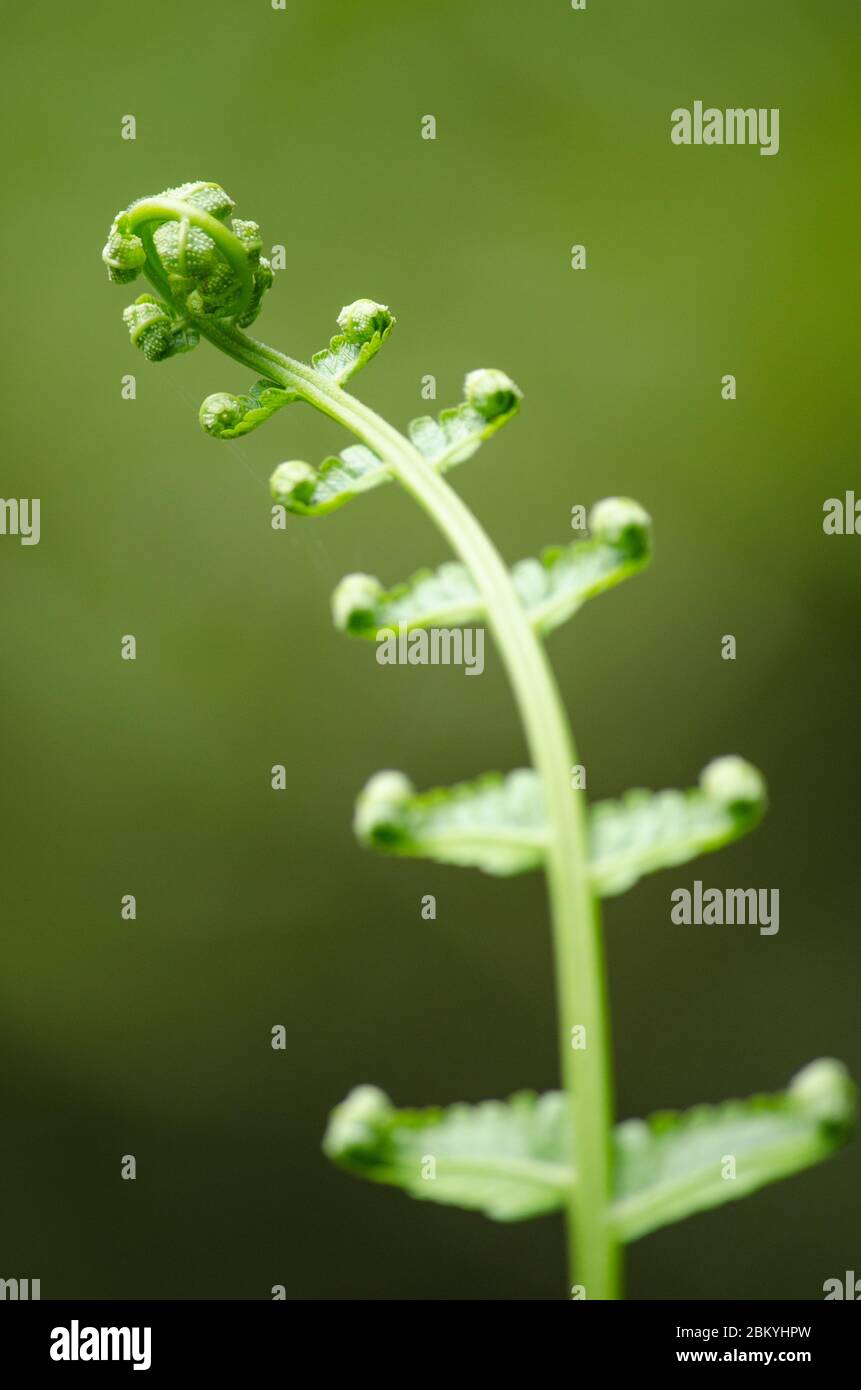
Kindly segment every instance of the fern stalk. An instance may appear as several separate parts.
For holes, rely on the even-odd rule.
[[[509,676],[533,764],[541,780],[549,828],[546,873],[551,908],[562,1079],[567,1094],[571,1149],[577,1144],[578,1176],[566,1208],[571,1283],[583,1285],[589,1298],[611,1299],[618,1296],[620,1256],[608,1217],[611,1189],[612,1079],[600,910],[589,886],[583,793],[571,787],[570,769],[578,761],[570,728],[544,647],[529,622],[505,564],[476,517],[441,475],[435,472],[411,442],[366,405],[310,368],[232,328],[204,332],[219,348],[337,421],[375,452],[436,525],[470,573],[483,600],[486,616]],[[587,1046],[576,1049],[571,1046],[572,1028],[583,1027]]]
[[[418,854],[503,875],[544,866],[551,905],[563,1093],[518,1093],[505,1101],[398,1112],[379,1088],[359,1085],[332,1113],[323,1146],[332,1161],[375,1181],[401,1187],[415,1197],[481,1210],[496,1220],[517,1220],[560,1209],[566,1213],[572,1295],[592,1299],[618,1298],[623,1244],[669,1222],[718,1205],[825,1158],[848,1139],[855,1115],[855,1090],[842,1064],[826,1058],[810,1063],[781,1093],[613,1125],[612,1077],[599,897],[627,890],[644,874],[680,864],[752,830],[765,810],[765,784],[757,770],[736,755],[711,761],[693,790],[651,793],[635,788],[619,801],[590,806],[569,780],[578,755],[540,634],[571,616],[584,601],[639,571],[650,558],[649,516],[631,499],[606,498],[590,512],[592,538],[520,563],[509,573],[481,525],[441,474],[469,456],[519,409],[520,391],[505,374],[486,369],[468,374],[461,406],[411,423],[408,438],[342,388],[376,353],[395,322],[387,307],[361,299],[341,310],[338,335],[306,365],[246,335],[273,277],[256,223],[230,217],[234,203],[218,184],[196,182],[132,204],[117,214],[102,255],[112,282],[127,284],[143,271],[160,297],[141,295],[123,313],[133,341],[152,362],[186,352],[204,338],[260,377],[245,396],[216,392],[202,403],[199,420],[208,434],[227,440],[251,431],[287,404],[301,399],[348,430],[360,441],[316,469],[298,460],[281,463],[272,476],[273,495],[290,513],[319,516],[387,480],[396,479],[432,519],[460,559],[387,592],[373,575],[347,575],[332,598],[335,624],[357,635],[378,635],[394,611],[411,627],[429,626],[442,615],[479,618],[490,626],[511,682],[533,767],[417,795],[405,775],[386,771],[371,779],[357,801],[355,828],[361,841],[392,854]],[[426,1183],[424,1145],[428,1144],[434,1170]],[[727,1156],[740,1167],[725,1180]]]

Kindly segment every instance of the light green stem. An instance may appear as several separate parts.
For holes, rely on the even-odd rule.
[[[296,392],[302,399],[343,425],[383,459],[399,481],[431,517],[469,571],[483,599],[485,612],[513,687],[533,764],[541,779],[549,832],[546,866],[553,927],[562,1076],[569,1102],[570,1144],[579,1176],[566,1205],[571,1283],[582,1285],[588,1299],[612,1299],[619,1295],[620,1257],[609,1217],[612,1174],[611,1134],[613,1110],[602,937],[598,904],[591,891],[588,874],[584,794],[571,786],[571,770],[577,758],[568,723],[543,645],[534,632],[503,561],[469,508],[408,440],[372,410],[304,364],[291,359],[231,328],[201,327],[216,346],[259,373]],[[579,1026],[586,1046],[572,1047],[573,1030]]]

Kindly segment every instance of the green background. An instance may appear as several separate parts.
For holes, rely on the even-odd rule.
[[[505,882],[431,864],[381,861],[356,848],[349,828],[354,794],[373,770],[400,766],[422,787],[522,763],[525,747],[495,652],[481,681],[452,668],[388,668],[332,630],[328,596],[344,572],[367,569],[389,582],[447,557],[442,542],[404,494],[386,488],[330,517],[271,530],[266,479],[282,458],[320,459],[347,439],[298,405],[244,441],[217,444],[199,430],[196,407],[209,391],[246,389],[249,376],[209,347],[154,367],[133,351],[119,317],[132,292],[109,285],[98,257],[113,212],[134,198],[186,179],[216,179],[288,254],[257,326],[261,336],[299,357],[324,345],[341,304],[364,294],[392,304],[400,324],[356,391],[398,423],[423,412],[420,377],[437,376],[437,408],[459,401],[463,373],[482,364],[507,369],[526,392],[523,414],[453,479],[510,560],[570,537],[570,506],[620,492],[640,499],[656,519],[652,570],[589,608],[549,641],[594,798],[635,786],[689,785],[712,755],[739,751],[767,772],[773,805],[760,831],[717,857],[653,878],[605,908],[620,1116],[780,1087],[809,1058],[832,1053],[861,1073],[858,1015],[859,538],[822,535],[822,501],[860,483],[850,421],[857,402],[857,230],[848,205],[856,182],[859,9],[854,0],[599,1],[576,13],[565,0],[289,1],[94,4],[18,7],[5,18],[4,496],[42,498],[41,545],[2,538],[3,924],[0,940],[0,1276],[41,1277],[43,1297],[266,1298],[275,1282],[297,1298],[524,1298],[565,1296],[562,1229],[555,1217],[510,1228],[359,1183],[328,1167],[318,1147],[328,1111],[355,1082],[375,1081],[403,1105],[478,1098],[557,1083],[547,911],[540,875]],[[819,1169],[632,1246],[627,1290],[633,1298],[821,1298],[823,1280],[861,1267],[859,1149]],[[708,885],[780,888],[781,930],[671,927],[669,892],[700,877]],[[781,149],[673,147],[669,112],[694,103],[781,108]],[[120,922],[121,894],[137,894],[138,922]],[[587,244],[588,270],[568,268],[573,242]],[[288,791],[270,790],[271,764],[287,765]],[[420,920],[422,894],[437,894],[437,922]],[[119,660],[124,633],[137,636],[137,662]],[[737,636],[738,660],[720,660],[722,634]],[[287,1026],[286,1054],[269,1048],[273,1024]],[[121,375],[137,374],[137,400],[120,399]],[[725,372],[737,374],[738,401],[720,399]],[[125,1153],[137,1155],[137,1182],[119,1179]],[[120,139],[122,115],[136,115],[137,141]],[[426,113],[437,116],[436,142],[419,138]]]

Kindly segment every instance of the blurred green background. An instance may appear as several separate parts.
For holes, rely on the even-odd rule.
[[[524,744],[495,653],[478,681],[453,668],[386,668],[332,630],[328,596],[345,571],[364,568],[391,582],[447,557],[443,544],[406,496],[389,487],[326,519],[270,530],[267,476],[282,458],[318,459],[347,440],[299,406],[244,441],[219,445],[199,430],[196,407],[210,390],[247,388],[249,376],[208,347],[155,367],[133,351],[119,316],[133,292],[109,286],[98,256],[115,209],[182,179],[217,179],[288,255],[257,326],[261,336],[300,357],[324,345],[342,303],[369,294],[396,309],[397,333],[355,389],[397,422],[423,412],[420,377],[437,376],[437,408],[459,401],[463,373],[482,364],[509,370],[527,395],[522,417],[453,478],[510,560],[570,537],[570,506],[619,492],[639,498],[655,516],[657,554],[649,574],[591,606],[550,641],[594,798],[639,786],[689,785],[712,755],[738,751],[766,770],[773,806],[761,831],[719,856],[651,879],[605,908],[620,1116],[778,1087],[807,1059],[833,1053],[861,1075],[858,1017],[859,538],[822,535],[822,501],[856,485],[857,225],[848,208],[856,180],[859,12],[856,0],[590,3],[580,14],[566,0],[375,3],[151,0],[146,6],[18,7],[6,16],[4,495],[42,498],[42,544],[2,539],[4,923],[0,944],[2,1277],[41,1277],[43,1297],[266,1298],[275,1282],[297,1298],[549,1298],[565,1294],[562,1229],[556,1218],[507,1228],[356,1182],[329,1167],[318,1149],[328,1111],[355,1082],[376,1081],[403,1105],[478,1098],[557,1084],[547,910],[540,876],[504,882],[430,864],[380,861],[356,848],[349,828],[354,794],[374,769],[401,766],[421,787],[521,763]],[[859,1149],[813,1171],[632,1247],[627,1288],[632,1298],[821,1298],[823,1280],[861,1267]],[[669,891],[699,877],[712,885],[780,888],[781,933],[670,926]],[[781,109],[781,149],[675,148],[669,141],[670,110],[694,101]],[[121,894],[137,894],[138,922],[120,922]],[[568,268],[573,242],[587,244],[588,270]],[[438,921],[420,920],[421,895],[437,895]],[[269,768],[286,764],[288,791],[270,790]],[[737,636],[737,662],[720,660],[721,634]],[[118,657],[124,633],[137,635],[137,663]],[[119,1180],[124,1153],[137,1155],[137,1182]],[[287,1053],[269,1048],[273,1024],[287,1026]],[[719,396],[725,372],[737,374],[737,402]],[[122,115],[136,115],[137,141],[120,139]],[[436,115],[437,141],[420,139],[422,115]],[[137,400],[121,400],[120,379],[136,374]]]

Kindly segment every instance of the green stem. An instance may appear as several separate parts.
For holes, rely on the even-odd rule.
[[[553,927],[562,1075],[569,1103],[571,1153],[576,1153],[577,1180],[567,1205],[571,1283],[583,1285],[587,1298],[610,1299],[618,1296],[620,1265],[618,1245],[609,1220],[612,1171],[611,1136],[613,1104],[600,912],[588,876],[584,795],[571,787],[571,768],[578,760],[559,693],[543,646],[529,622],[505,565],[481,526],[459,496],[405,437],[369,408],[306,365],[293,360],[229,327],[200,327],[217,347],[264,376],[274,380],[351,431],[386,462],[393,474],[435,522],[473,577],[513,688],[532,760],[542,782],[549,832],[546,866]],[[585,1031],[585,1047],[572,1048],[572,1030],[578,1025]]]

